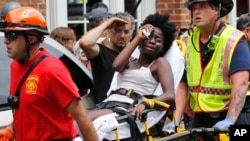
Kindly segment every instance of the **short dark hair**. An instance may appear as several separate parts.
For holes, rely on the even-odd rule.
[[[250,26],[250,13],[244,13],[246,14],[242,14],[237,21],[237,29],[241,30],[241,31],[245,29],[246,27]]]

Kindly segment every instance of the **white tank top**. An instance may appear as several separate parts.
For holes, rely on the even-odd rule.
[[[139,69],[127,69],[123,71],[125,72],[118,73],[117,78],[117,89],[121,88],[130,89],[132,88],[137,93],[141,95],[153,95],[154,92],[159,82],[156,81],[152,75],[150,69],[148,68],[142,67]]]

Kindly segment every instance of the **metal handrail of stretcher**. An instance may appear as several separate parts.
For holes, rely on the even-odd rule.
[[[177,133],[175,133],[171,135],[165,136],[167,137],[162,137],[158,139],[154,140],[155,141],[172,141],[185,139],[196,138],[196,137],[201,135],[204,136],[216,136],[216,141],[229,141],[229,129],[227,128],[195,128],[187,130]]]

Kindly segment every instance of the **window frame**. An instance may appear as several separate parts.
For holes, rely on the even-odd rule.
[[[67,10],[68,12],[67,5],[67,0],[50,0],[46,1],[46,3],[47,8],[46,11],[47,14],[46,14],[48,25],[48,30],[50,31],[59,26],[63,26],[68,27],[68,24],[76,23],[80,23],[84,24],[84,33],[88,32],[87,31],[87,27],[88,21],[85,17],[83,20],[76,20],[68,21]],[[154,13],[156,12],[155,3],[156,5],[156,0],[152,0],[146,1],[147,0],[142,0],[136,11],[137,16],[136,21],[138,24],[136,25],[139,25],[142,21],[148,14]],[[125,0],[103,0],[101,1],[109,7],[109,11],[110,13],[123,12],[125,11]],[[84,12],[86,13],[86,4],[82,4],[85,6],[84,9],[85,10]],[[138,2],[138,0],[135,1]]]

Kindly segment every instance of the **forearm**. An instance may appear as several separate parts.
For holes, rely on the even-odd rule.
[[[76,116],[74,113],[74,118],[77,124],[79,129],[85,140],[86,141],[98,141],[98,137],[95,129],[90,118],[87,113],[87,111],[82,105],[79,107],[83,107],[81,108],[77,109],[82,111],[77,112]]]
[[[76,122],[81,133],[85,139],[85,141],[98,141],[98,137],[96,133],[96,131],[91,121],[89,115],[88,117],[87,111],[82,102],[80,99],[74,99],[66,108],[67,111],[72,115]]]
[[[104,30],[109,26],[104,23],[100,25],[95,28],[92,29],[86,33],[80,38],[79,43],[80,47],[83,49],[87,47],[92,46],[95,44],[96,44],[96,42],[100,36],[101,36],[104,31]]]
[[[231,91],[230,101],[228,109],[227,116],[225,117],[232,119],[230,120],[236,121],[245,103],[246,95],[248,87],[248,80],[249,76],[248,71],[243,71],[241,72],[237,72],[231,76],[231,78],[233,85]]]
[[[227,118],[229,118],[233,120],[234,121],[236,121],[244,105],[246,96],[246,90],[245,86],[241,86],[243,87],[234,88],[232,89],[231,94],[230,102],[227,114]]]
[[[128,46],[124,48],[120,54],[116,57],[112,65],[112,66],[114,70],[119,72],[123,71],[125,67],[126,67],[133,52],[140,42],[141,41],[139,37],[138,39],[137,35]]]
[[[86,116],[78,120],[76,120],[77,123],[82,135],[83,135],[85,141],[98,141],[98,138],[95,128],[94,128],[92,123],[88,116]]]
[[[178,87],[177,91],[175,95],[175,101],[176,107],[175,114],[177,119],[180,120],[181,120],[185,110],[186,105],[187,107],[188,96],[189,98],[189,93],[187,91],[187,87],[185,83],[180,83]]]

